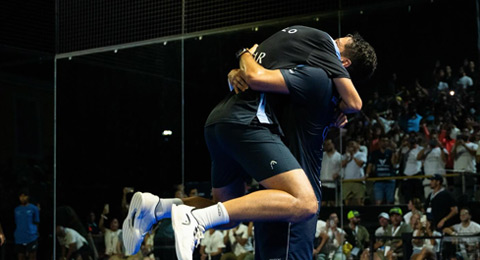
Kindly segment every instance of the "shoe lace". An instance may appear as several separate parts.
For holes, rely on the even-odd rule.
[[[201,241],[204,237],[205,228],[201,225],[199,225],[195,227],[194,232],[194,247],[197,248]]]

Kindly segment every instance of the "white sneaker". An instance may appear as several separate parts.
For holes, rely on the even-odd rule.
[[[204,237],[205,228],[198,223],[197,219],[193,216],[192,211],[194,207],[183,205],[172,205],[172,210],[171,214],[172,218],[172,224],[175,236],[175,240],[176,252],[178,260],[192,260],[193,251],[200,243],[200,242]]]
[[[155,209],[159,201],[159,197],[149,193],[136,192],[132,197],[127,216],[123,223],[123,227],[122,232],[123,236],[123,240],[127,255],[135,255],[139,250],[145,235],[151,228],[156,221]]]

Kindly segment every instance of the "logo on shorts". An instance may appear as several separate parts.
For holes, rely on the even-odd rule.
[[[274,160],[273,159],[270,163],[271,169],[273,170],[275,164],[276,166],[277,162]]]
[[[223,216],[222,215],[222,210],[220,205],[218,203],[217,208],[219,217]]]

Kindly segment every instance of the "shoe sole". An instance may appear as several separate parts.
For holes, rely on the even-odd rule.
[[[139,251],[145,235],[151,228],[155,221],[155,216],[148,216],[152,215],[147,212],[152,209],[147,205],[144,196],[148,196],[147,194],[143,194],[140,192],[136,192],[132,198],[129,208],[128,214],[123,224],[122,230],[124,243],[127,254],[132,255],[136,254]],[[142,229],[144,229],[142,233]]]

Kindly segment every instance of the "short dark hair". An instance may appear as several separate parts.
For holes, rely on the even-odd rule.
[[[374,49],[368,42],[364,40],[362,36],[356,32],[352,35],[347,35],[352,37],[352,43],[345,45],[344,56],[350,59],[352,63],[347,69],[353,81],[363,81],[369,79],[373,74],[376,69],[377,65],[377,57]]]
[[[18,192],[18,196],[23,195],[21,194],[28,196],[29,196],[29,189],[25,187],[21,187],[23,188],[20,188]]]

